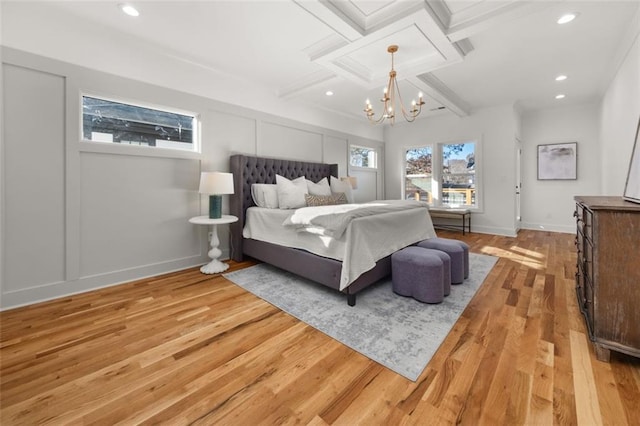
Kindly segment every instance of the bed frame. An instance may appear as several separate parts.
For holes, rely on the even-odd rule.
[[[230,214],[238,217],[238,221],[231,225],[231,258],[236,261],[242,261],[245,255],[286,270],[339,291],[342,262],[313,254],[304,250],[286,247],[251,239],[245,239],[242,235],[247,209],[255,205],[251,195],[251,184],[256,183],[276,184],[276,174],[292,179],[303,176],[316,183],[323,178],[333,176],[338,177],[338,164],[312,163],[242,155],[232,155],[230,159],[231,173],[233,173],[235,194],[230,198]],[[385,277],[391,273],[391,258],[387,256],[377,262],[375,267],[362,275],[341,292],[347,294],[347,301],[350,306],[354,306],[356,302],[356,293]]]

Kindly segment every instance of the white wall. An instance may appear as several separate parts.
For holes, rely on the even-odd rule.
[[[431,143],[452,142],[467,140],[478,140],[481,148],[477,155],[482,164],[482,170],[477,177],[482,183],[483,192],[482,211],[472,213],[472,231],[477,232],[514,236],[516,232],[515,213],[515,142],[518,125],[512,105],[481,109],[466,117],[459,117],[450,115],[421,119],[409,124],[402,124],[387,128],[385,132],[385,165],[385,183],[386,197],[392,199],[401,198],[403,185],[404,150],[408,147]]]
[[[208,261],[207,228],[188,223],[190,217],[208,213],[208,198],[197,193],[200,171],[229,171],[229,155],[239,153],[311,161],[338,162],[341,175],[346,175],[349,143],[380,144],[376,141],[223,103],[218,101],[100,72],[8,48],[2,48],[3,104],[2,200],[2,255],[1,308],[24,305],[201,264]],[[82,92],[144,104],[165,106],[195,113],[200,116],[202,135],[202,153],[190,153],[141,147],[80,141],[80,105]],[[228,227],[220,227],[222,257],[229,255]],[[228,197],[223,197],[223,213],[228,211]]]
[[[571,233],[575,232],[575,222],[572,216],[575,206],[573,199],[574,195],[596,195],[619,196],[623,193],[636,131],[640,117],[640,40],[638,36],[640,25],[632,25],[629,40],[621,42],[621,63],[600,103],[524,113],[522,121],[522,134],[524,154],[523,169],[522,228],[541,229]],[[574,181],[538,181],[536,174],[537,145],[541,144],[578,141],[578,179]],[[636,23],[640,23],[640,12],[634,18]]]
[[[600,128],[602,177],[602,193],[608,195],[622,195],[623,193],[636,130],[640,119],[640,36],[636,35],[635,40],[626,55],[623,63],[608,88],[602,101],[599,119]],[[640,28],[640,11],[636,16],[637,28]]]
[[[61,12],[60,8],[50,5],[46,1],[29,4],[25,2],[7,2],[2,6],[2,21],[0,27],[3,45],[12,48],[121,76],[225,102],[326,128],[330,128],[369,139],[382,140],[382,130],[369,124],[366,120],[355,120],[327,111],[311,107],[302,102],[280,98],[273,91],[255,82],[230,76],[204,65],[178,57],[151,43],[132,38],[127,34],[107,29],[78,17]],[[224,41],[218,40],[210,48],[219,50]]]
[[[575,220],[572,215],[575,208],[574,195],[598,195],[602,193],[601,180],[602,172],[599,160],[600,149],[598,137],[598,106],[594,104],[584,105],[524,113],[522,123],[523,163],[522,168],[522,228],[572,233],[575,232]],[[537,144],[577,142],[577,180],[537,180]]]

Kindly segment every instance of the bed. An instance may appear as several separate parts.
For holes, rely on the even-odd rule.
[[[243,231],[247,223],[247,210],[256,207],[251,193],[251,185],[257,183],[275,184],[277,174],[291,180],[303,176],[315,183],[326,177],[339,176],[337,164],[314,163],[241,155],[232,155],[230,159],[230,166],[234,179],[235,194],[230,198],[230,214],[238,217],[238,221],[231,225],[231,258],[236,261],[241,261],[248,256],[309,279],[344,293],[350,306],[355,306],[357,293],[391,273],[391,258],[390,253],[376,260],[375,266],[359,275],[344,287],[343,261],[319,255],[303,249],[289,247],[268,241],[243,237]],[[420,216],[424,222],[410,233],[415,240],[407,244],[403,239],[402,246],[409,245],[423,239],[436,236],[425,206],[424,214]],[[396,221],[393,228],[398,229]]]

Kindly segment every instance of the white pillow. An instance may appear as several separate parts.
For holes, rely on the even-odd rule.
[[[279,175],[276,175],[276,180],[279,209],[292,209],[306,206],[305,196],[308,192],[306,180],[304,176],[291,180]]]
[[[326,177],[315,183],[309,180],[306,180],[308,190],[308,194],[312,195],[323,196],[328,196],[332,195],[331,188]]]
[[[355,202],[353,197],[351,185],[348,181],[342,181],[335,177],[331,176],[330,180],[330,184],[331,192],[334,194],[340,193],[344,193],[347,199],[348,203],[351,204]]]
[[[251,184],[251,191],[252,197],[255,203],[259,207],[270,208],[277,209],[279,206],[277,192],[277,184]]]

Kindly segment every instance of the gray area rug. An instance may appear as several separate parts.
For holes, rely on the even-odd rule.
[[[392,291],[390,278],[383,280],[358,293],[356,306],[348,307],[346,295],[267,264],[260,264],[244,269],[224,274],[226,278],[259,297],[373,360],[411,380],[416,380],[447,335],[496,262],[497,257],[470,253],[470,277],[461,284],[452,286],[450,295],[440,304],[423,304],[411,298],[399,296]]]

